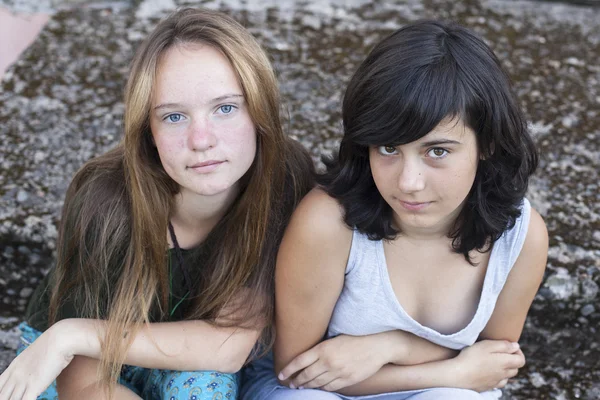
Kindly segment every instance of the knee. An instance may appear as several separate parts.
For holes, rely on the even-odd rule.
[[[163,399],[175,399],[184,398],[194,400],[211,400],[215,398],[232,399],[237,398],[238,392],[238,381],[236,375],[219,373],[220,372],[208,371],[182,372],[183,371],[167,371],[161,370],[154,373],[155,377],[152,379],[155,383],[151,389],[154,396]]]

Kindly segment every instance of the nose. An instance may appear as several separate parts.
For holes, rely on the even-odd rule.
[[[411,159],[407,157],[403,160],[398,179],[398,188],[404,193],[412,193],[420,191],[425,188],[425,181],[424,172],[419,158]]]
[[[197,119],[190,125],[188,137],[189,147],[194,151],[205,151],[215,146],[216,144],[217,138],[214,131],[214,128],[210,122],[204,119]]]

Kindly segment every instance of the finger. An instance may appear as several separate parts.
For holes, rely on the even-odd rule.
[[[327,372],[327,368],[325,364],[319,360],[316,362],[304,369],[295,377],[290,382],[296,387],[305,386],[309,382],[326,372]]]
[[[344,379],[339,378],[333,380],[329,383],[321,387],[321,389],[326,391],[333,392],[339,391],[341,389],[348,386],[348,385]]]
[[[519,350],[521,348],[517,342],[512,342],[504,340],[490,340],[489,346],[490,352],[495,353],[513,353]]]
[[[524,364],[524,357],[520,355],[516,354],[504,353],[498,353],[494,354],[495,358],[500,364],[504,369],[508,369],[521,368]]]
[[[511,378],[517,375],[519,370],[515,368],[513,369],[509,369],[505,372],[507,372],[507,378]]]
[[[523,366],[524,366],[526,362],[526,358],[523,352],[519,349],[515,354],[521,356],[523,359]]]
[[[335,379],[336,379],[336,376],[334,376],[329,372],[325,372],[314,379],[308,382],[304,385],[303,384],[303,388],[310,389],[320,388],[328,384]]]
[[[513,354],[512,354],[515,358],[515,362],[517,363],[516,368],[521,368],[525,365],[526,361],[525,357],[522,351],[519,350],[519,351]]]
[[[34,393],[34,390],[30,388],[28,388],[25,392],[23,396],[23,400],[35,400],[37,399],[38,395]]]
[[[10,397],[11,400],[22,400],[26,387],[15,387],[11,396]]]
[[[1,374],[0,375],[0,393],[3,393],[3,389],[5,385],[6,386],[9,379],[11,365],[9,365],[7,369]],[[0,397],[1,399],[1,394]]]
[[[314,347],[296,357],[281,370],[277,378],[282,381],[287,379],[298,371],[302,370],[316,362],[318,359],[318,355]]]
[[[13,385],[9,382],[8,382],[1,388],[0,393],[0,400],[8,400],[10,399],[14,389],[14,385]]]
[[[496,386],[496,388],[500,388],[500,389],[505,387],[508,382],[508,379],[504,379],[500,381]]]

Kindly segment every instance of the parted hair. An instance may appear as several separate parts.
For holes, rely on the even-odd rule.
[[[502,233],[513,226],[520,213],[520,206],[528,186],[528,181],[538,165],[538,155],[518,101],[513,91],[510,80],[497,57],[481,38],[465,27],[449,22],[422,20],[404,26],[377,44],[353,75],[343,98],[343,137],[337,154],[323,160],[328,169],[318,180],[324,189],[343,206],[346,224],[367,234],[372,240],[393,239],[400,233],[393,223],[393,213],[376,188],[369,165],[369,146],[396,146],[412,142],[426,135],[446,118],[460,118],[476,135],[480,157],[475,179],[462,210],[448,234],[454,251],[462,254],[470,263],[469,251],[488,251]]]
[[[110,389],[116,383],[134,332],[158,310],[158,321],[168,313],[169,282],[167,228],[179,188],[162,167],[150,130],[149,115],[159,60],[171,46],[199,43],[215,47],[226,56],[239,80],[257,134],[257,149],[253,163],[240,182],[241,190],[233,204],[205,241],[207,250],[196,264],[200,269],[195,287],[195,303],[187,309],[186,318],[203,320],[221,326],[237,326],[263,330],[262,340],[268,344],[272,341],[273,281],[276,253],[284,228],[295,205],[313,184],[314,173],[311,159],[303,146],[285,136],[281,125],[279,92],[276,78],[268,57],[251,34],[232,18],[220,12],[190,8],[180,10],[161,21],[140,46],[133,59],[125,93],[124,138],[117,148],[88,162],[77,172],[67,192],[59,231],[56,268],[54,272],[49,322],[53,323],[60,319],[61,307],[67,302],[75,303],[82,316],[108,320],[108,331],[102,343],[101,376]]]

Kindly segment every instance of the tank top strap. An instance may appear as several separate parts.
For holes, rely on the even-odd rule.
[[[345,270],[346,275],[352,273],[355,268],[364,268],[365,264],[365,259],[372,258],[374,250],[376,252],[380,242],[375,240],[370,240],[367,234],[360,232],[356,227],[353,231],[351,248],[347,265]]]
[[[494,257],[490,261],[488,268],[492,268],[491,274],[492,284],[486,287],[491,289],[491,295],[495,298],[503,288],[510,272],[516,261],[522,249],[528,230],[531,211],[531,206],[528,200],[524,197],[521,207],[521,215],[517,218],[513,227],[503,233],[501,237],[494,243],[493,253]],[[489,293],[481,293],[485,296]]]

